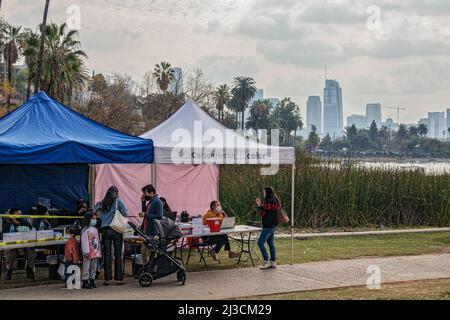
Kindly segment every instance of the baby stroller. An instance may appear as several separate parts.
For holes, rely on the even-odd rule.
[[[156,234],[156,238],[151,238],[146,235],[134,224],[130,222],[129,223],[136,233],[144,239],[143,245],[157,253],[152,260],[145,264],[139,272],[137,277],[139,282],[142,287],[149,287],[154,280],[170,275],[176,272],[177,274],[177,280],[184,286],[186,279],[186,269],[181,261],[180,261],[175,257],[176,245],[178,239],[183,236],[183,235],[173,220],[166,218],[159,220],[154,220]]]

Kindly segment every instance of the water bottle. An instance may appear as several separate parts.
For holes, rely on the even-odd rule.
[[[13,224],[11,224],[10,228],[9,233],[14,233],[15,232],[15,228]]]
[[[41,220],[40,224],[39,225],[39,230],[45,230],[45,225],[43,221]]]

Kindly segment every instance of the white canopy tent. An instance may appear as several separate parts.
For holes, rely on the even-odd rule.
[[[154,150],[154,164],[251,164],[272,165],[287,164],[292,165],[291,198],[291,264],[293,259],[293,243],[295,174],[295,149],[291,147],[281,147],[259,143],[225,127],[203,110],[193,100],[188,100],[177,112],[164,122],[153,129],[141,135],[140,137],[153,140]],[[156,170],[156,166],[152,165],[153,170]]]

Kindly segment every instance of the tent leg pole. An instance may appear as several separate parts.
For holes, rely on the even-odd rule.
[[[156,183],[156,164],[154,163],[152,164],[151,165],[151,183],[155,188],[155,189],[157,188]]]
[[[292,165],[291,178],[291,227],[291,251],[290,262],[291,266],[293,264],[294,246],[294,219],[295,191],[295,168],[296,170],[295,164]]]
[[[96,172],[96,168],[95,164],[89,164],[89,195],[90,199],[89,200],[91,209],[92,208],[95,206],[95,188]]]

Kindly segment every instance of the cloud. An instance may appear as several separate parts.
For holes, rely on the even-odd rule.
[[[241,75],[256,78],[259,71],[258,64],[255,57],[244,56],[242,57],[226,57],[215,54],[209,54],[199,58],[196,64],[203,68],[206,73],[214,77],[214,82],[219,84],[232,82],[235,77]]]
[[[309,4],[297,17],[299,22],[326,24],[354,24],[356,23],[365,24],[368,16],[366,12],[366,7],[362,7],[354,5],[345,5],[334,2],[329,2],[317,1]]]

